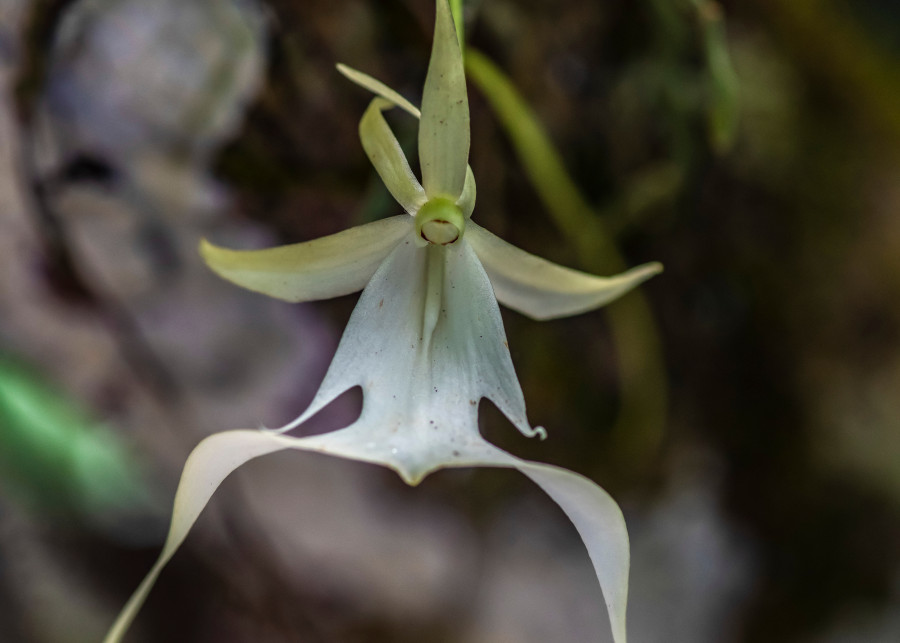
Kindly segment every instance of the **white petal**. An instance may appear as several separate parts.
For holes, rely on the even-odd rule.
[[[375,98],[361,119],[359,127],[360,140],[367,155],[387,188],[397,201],[413,217],[426,200],[425,193],[411,169],[404,153],[397,140],[383,116],[382,110],[393,108],[393,103],[381,98]]]
[[[490,466],[515,468],[535,482],[558,504],[575,526],[586,546],[606,602],[615,643],[626,643],[626,614],[630,559],[629,542],[625,520],[617,504],[606,491],[588,478],[560,467],[522,460],[484,442],[480,451],[473,449],[471,459],[458,462],[452,466]]]
[[[467,224],[466,238],[475,250],[489,276],[497,298],[503,305],[537,320],[545,320],[582,313],[605,305],[662,271],[662,265],[654,262],[639,266],[613,277],[600,277],[560,266],[515,247],[471,221]]]
[[[305,450],[397,468],[397,450],[410,447],[404,440],[391,440],[390,434],[402,431],[407,427],[389,425],[380,427],[368,424],[361,419],[355,425],[332,433],[304,438],[296,438],[255,430],[228,431],[208,437],[197,446],[187,460],[175,498],[172,521],[165,545],[156,563],[129,600],[105,638],[103,643],[118,643],[131,625],[162,570],[180,546],[214,492],[229,474],[248,461],[267,454],[286,449]],[[616,643],[625,643],[625,615],[628,580],[629,554],[627,531],[619,508],[603,489],[584,477],[561,468],[520,460],[489,444],[478,435],[467,433],[455,444],[451,430],[449,446],[452,450],[443,454],[438,467],[496,466],[518,469],[543,488],[571,519],[586,545],[607,603]],[[477,408],[470,405],[465,414],[477,415]],[[447,427],[433,428],[429,425],[430,432],[443,432]]]
[[[383,463],[377,456],[361,452],[353,436],[345,436],[345,430],[306,438],[294,438],[257,430],[234,430],[212,435],[204,440],[192,451],[185,465],[175,498],[170,529],[162,551],[155,564],[126,604],[104,639],[104,643],[118,643],[127,631],[147,597],[161,571],[184,541],[188,533],[216,490],[228,475],[248,461],[267,454],[290,448],[334,455],[370,462]],[[343,447],[348,444],[352,445],[351,450]]]
[[[175,499],[171,526],[162,552],[151,570],[129,600],[105,638],[103,643],[116,643],[121,640],[146,598],[161,570],[180,546],[202,510],[225,477],[242,464],[256,457],[285,448],[277,436],[256,431],[231,431],[214,435],[204,440],[196,447],[187,460]]]
[[[260,250],[239,251],[221,248],[202,240],[199,250],[208,266],[222,277],[242,287],[274,297],[293,302],[309,301],[334,297],[358,291],[364,287],[382,261],[412,228],[412,221],[408,215],[400,215],[349,229],[339,233],[307,242]]]
[[[465,238],[447,247],[418,247],[411,233],[382,264],[362,294],[345,331],[331,365],[318,392],[307,411],[281,431],[301,424],[346,390],[358,385],[363,387],[364,400],[361,418],[346,431],[357,431],[363,448],[370,454],[375,453],[409,482],[414,483],[427,473],[453,461],[452,454],[479,437],[477,425],[477,404],[482,397],[490,398],[520,431],[529,436],[544,433],[528,424],[523,399],[510,356],[500,314],[488,277]]]
[[[470,141],[468,104],[462,58],[456,31],[447,0],[436,0],[436,16],[433,48],[423,91],[421,123],[419,133],[419,153],[422,170],[423,185],[429,198],[440,196],[448,197],[455,201],[462,193],[465,177]]]
[[[516,468],[534,481],[560,506],[575,526],[585,544],[603,592],[608,611],[615,643],[626,643],[626,613],[630,560],[629,541],[624,517],[616,502],[603,489],[587,478],[568,470],[539,463],[521,462]]]
[[[421,114],[419,109],[398,93],[382,82],[364,73],[340,63],[336,65],[339,72],[356,84],[387,100],[410,114],[418,119]]]

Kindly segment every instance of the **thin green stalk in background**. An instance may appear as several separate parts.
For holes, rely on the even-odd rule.
[[[896,61],[849,13],[850,4],[828,0],[761,0],[758,8],[779,32],[786,47],[795,51],[798,58],[829,84],[834,95],[848,104],[858,113],[896,141],[900,141],[900,110],[898,106],[900,94],[900,75]]]
[[[717,0],[643,0],[650,19],[653,47],[652,64],[660,70],[657,88],[659,102],[665,106],[666,130],[669,136],[670,156],[685,169],[696,161],[698,140],[693,130],[695,117],[700,116],[705,120],[709,148],[717,155],[725,154],[732,149],[737,133],[740,108],[739,83],[729,52],[723,10]],[[695,58],[702,53],[702,66],[698,69]]]
[[[603,274],[621,272],[626,264],[601,220],[587,203],[565,169],[562,159],[535,115],[505,74],[481,53],[468,47],[465,58],[467,75],[481,91],[501,122],[544,206],[550,213],[557,226],[576,250],[583,269]],[[659,335],[645,296],[636,291],[607,308],[610,327],[618,354],[622,385],[621,404],[613,432],[619,450],[627,452],[630,463],[639,469],[654,457],[663,434],[667,409],[667,387]]]
[[[727,36],[721,6],[713,0],[691,0],[700,21],[708,77],[709,103],[707,107],[707,119],[710,144],[715,152],[721,154],[731,149],[736,136],[739,117],[739,81],[731,61],[727,45]]]

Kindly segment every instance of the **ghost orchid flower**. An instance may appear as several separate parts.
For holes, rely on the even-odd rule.
[[[612,497],[589,479],[559,467],[521,460],[483,440],[476,425],[480,400],[488,397],[524,435],[546,437],[543,428],[530,426],[508,348],[497,301],[537,320],[568,316],[602,306],[662,270],[658,264],[647,264],[612,278],[601,278],[558,266],[509,245],[470,220],[475,200],[475,181],[467,164],[470,137],[468,104],[461,54],[447,0],[437,0],[434,44],[425,83],[421,112],[393,90],[367,75],[339,64],[341,73],[376,94],[360,123],[360,141],[378,173],[406,213],[305,243],[254,251],[232,251],[203,242],[200,249],[208,265],[219,275],[243,287],[295,303],[332,297],[363,290],[321,386],[307,410],[289,425],[276,430],[234,430],[208,436],[189,454],[175,498],[171,528],[159,559],[123,609],[104,642],[115,643],[122,638],[164,565],[174,554],[219,484],[235,469],[254,458],[285,449],[311,451],[390,467],[412,486],[440,468],[489,466],[517,469],[538,484],[566,512],[585,542],[607,603],[615,643],[624,643],[629,561],[628,537],[622,513]],[[363,388],[364,402],[360,417],[350,426],[325,434],[299,438],[285,435],[355,385]],[[415,176],[381,112],[396,106],[420,118],[419,143],[422,183]]]

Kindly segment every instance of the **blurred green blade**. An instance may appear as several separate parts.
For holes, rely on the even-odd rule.
[[[588,271],[601,274],[623,272],[626,264],[606,227],[587,202],[565,168],[562,157],[530,107],[506,74],[483,54],[469,47],[466,51],[465,66],[469,78],[482,93],[501,124],[541,201],[562,233],[577,251],[580,262]],[[638,290],[610,305],[606,310],[617,352],[622,383],[621,402],[613,434],[619,442],[620,452],[628,456],[633,471],[651,463],[661,443],[667,412],[667,388],[659,335],[653,315],[646,300]]]
[[[17,497],[37,510],[78,514],[91,521],[104,523],[136,508],[146,508],[146,493],[134,462],[123,445],[109,428],[92,421],[85,412],[51,388],[36,373],[11,360],[0,358],[0,481]]]

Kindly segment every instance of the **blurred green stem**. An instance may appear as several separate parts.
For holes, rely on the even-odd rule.
[[[759,7],[781,33],[784,43],[819,76],[830,83],[833,94],[848,103],[867,120],[876,124],[896,141],[900,139],[900,74],[897,63],[859,23],[848,12],[847,6],[830,0],[762,0]]]
[[[702,33],[708,78],[709,98],[707,121],[711,146],[715,152],[721,154],[732,148],[737,132],[740,104],[739,87],[739,80],[732,64],[727,44],[727,36],[721,6],[713,0],[691,0],[698,16]]]
[[[601,220],[587,203],[566,171],[561,157],[533,112],[504,73],[480,52],[469,48],[466,54],[465,65],[468,76],[484,95],[506,131],[540,198],[560,230],[576,250],[580,261],[587,270],[603,274],[617,273],[625,269],[625,263]],[[667,388],[659,335],[647,301],[641,292],[633,292],[607,308],[608,319],[618,355],[621,377],[621,405],[613,432],[617,450],[635,468],[642,468],[654,458],[661,440],[667,411]]]
[[[673,158],[686,168],[696,156],[696,138],[692,131],[692,119],[699,108],[705,118],[710,148],[717,154],[723,154],[731,149],[736,138],[740,107],[739,82],[729,52],[722,6],[715,0],[644,0],[652,20],[657,63],[664,69],[663,103],[667,106]],[[684,97],[691,94],[686,84],[694,82],[695,41],[698,35],[701,40],[703,59],[702,79],[703,103],[685,102]]]

